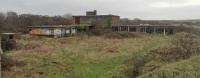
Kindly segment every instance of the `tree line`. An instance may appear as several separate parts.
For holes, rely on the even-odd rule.
[[[9,12],[5,13],[1,12],[0,15],[0,33],[5,32],[15,32],[26,33],[27,31],[26,27],[27,28],[29,26],[33,26],[50,25],[68,25],[73,23],[72,15],[71,14],[67,14],[60,16],[52,16],[42,15],[26,14],[18,14],[15,12]]]

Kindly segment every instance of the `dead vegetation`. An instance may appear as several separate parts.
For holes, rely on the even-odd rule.
[[[139,36],[135,33],[123,33],[116,35],[118,33],[108,33],[107,36],[98,36],[99,37],[94,36],[89,38],[84,36],[83,39],[79,39],[79,37],[61,38],[56,39],[46,38],[40,38],[34,37],[31,41],[31,37],[22,39],[19,41],[21,45],[21,49],[19,49],[13,53],[14,59],[22,60],[26,65],[23,69],[19,69],[22,67],[16,67],[18,68],[15,72],[24,75],[17,78],[36,77],[44,77],[48,74],[48,77],[64,77],[74,78],[78,77],[87,78],[87,77],[92,78],[102,75],[106,75],[111,72],[121,72],[119,73],[127,76],[111,76],[114,78],[135,78],[148,72],[154,71],[154,70],[158,69],[164,65],[162,64],[157,64],[161,62],[175,62],[180,60],[189,58],[191,56],[198,54],[199,50],[198,45],[196,41],[198,41],[198,37],[190,34],[184,33],[178,34],[174,36],[162,36],[156,35],[146,36]],[[163,44],[169,43],[170,42],[169,46],[163,46]],[[151,63],[158,60],[159,58],[159,62]],[[11,75],[19,76],[20,75],[12,74]],[[13,64],[8,68],[13,67]],[[30,65],[33,68],[29,68]],[[109,78],[107,77],[101,77],[104,78]],[[109,37],[108,35],[113,35]],[[99,73],[92,73],[97,72]]]
[[[171,41],[172,46],[171,47],[167,47],[155,49],[150,51],[150,56],[151,54],[154,58],[159,59],[163,61],[177,61],[183,59],[187,59],[191,57],[191,56],[198,55],[200,54],[199,51],[200,51],[200,47],[199,47],[200,45],[198,37],[194,35],[187,33],[180,33],[175,35],[175,39]]]
[[[11,69],[11,67],[16,66],[24,66],[25,65],[23,61],[19,61],[15,59],[14,59],[11,57],[3,54],[2,56],[1,54],[1,65],[2,71],[10,71]]]
[[[123,32],[113,32],[105,34],[104,33],[104,37],[110,39],[118,39],[131,38],[137,38],[141,37],[145,35],[144,33],[137,33]]]
[[[173,38],[168,45],[168,46],[161,47],[153,49],[148,52],[146,56],[137,56],[140,58],[133,58],[129,61],[133,63],[128,63],[129,66],[126,67],[128,67],[125,72],[126,76],[129,78],[135,78],[148,72],[150,72],[160,68],[160,67],[164,65],[165,64],[157,64],[160,63],[170,63],[177,62],[181,60],[189,59],[190,57],[199,55],[200,47],[199,49],[200,44],[199,41],[199,37],[190,33],[177,33]],[[156,63],[153,63],[154,62]]]
[[[141,75],[142,75],[142,69],[144,66],[146,64],[151,61],[151,57],[147,55],[143,56],[138,56],[134,58],[131,59],[129,63],[130,66],[127,66],[130,68],[126,69],[127,70],[123,73],[128,77],[126,78],[135,78]]]
[[[30,50],[35,49],[41,47],[42,46],[40,42],[36,41],[31,41],[23,47],[25,48],[23,49]]]
[[[109,53],[119,53],[120,52],[119,47],[109,47],[111,48],[106,48],[106,52]]]

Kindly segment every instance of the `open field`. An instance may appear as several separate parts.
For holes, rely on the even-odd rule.
[[[60,38],[56,39],[50,38],[43,38],[26,36],[26,37],[17,40],[19,45],[17,50],[5,54],[13,58],[11,59],[16,59],[17,61],[23,63],[13,67],[9,70],[4,72],[4,78],[114,78],[118,77],[125,78],[127,77],[121,72],[126,68],[130,61],[128,60],[135,58],[139,58],[143,56],[148,54],[150,50],[161,47],[168,46],[170,41],[174,38],[173,36],[153,35],[148,35],[140,37],[133,38],[115,39],[110,39],[102,37],[89,37],[91,38],[84,37],[82,38],[78,37]],[[173,67],[170,67],[171,65],[165,62],[161,62],[153,60],[149,64],[157,65],[162,66],[158,71],[152,72],[146,72],[143,68],[144,74],[142,77],[146,78],[150,75],[160,71],[164,71],[164,69],[171,68],[173,71]],[[188,63],[183,61],[184,62],[177,63],[177,65]],[[191,67],[199,67],[196,65],[194,66],[188,66]],[[191,65],[194,61],[190,61]],[[176,66],[176,64],[172,64],[172,66]],[[193,74],[199,74],[198,72]],[[200,60],[196,59],[198,63],[198,61]]]

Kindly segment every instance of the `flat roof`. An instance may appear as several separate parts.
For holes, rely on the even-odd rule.
[[[43,26],[28,26],[28,28],[66,28],[70,27],[83,26],[91,26],[87,24],[73,24],[71,25],[54,25],[50,26],[52,25],[47,26],[49,25],[45,26],[47,25]]]
[[[75,17],[111,17],[109,16],[114,17],[120,17],[120,16],[109,14],[111,15],[82,15],[72,16]]]
[[[2,35],[15,35],[17,33],[0,33]]]
[[[65,28],[67,26],[62,26],[64,25],[60,26],[59,25],[57,26],[28,26],[28,28]]]
[[[142,26],[150,27],[154,27],[152,26],[157,27],[177,27],[174,25],[151,25],[145,24],[147,25],[143,24],[145,25],[141,24],[143,25],[113,25],[112,27],[124,26],[128,26],[132,27],[130,26],[135,27],[144,27]]]

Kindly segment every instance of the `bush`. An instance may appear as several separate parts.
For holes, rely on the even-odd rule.
[[[172,45],[173,45],[177,48],[180,48],[181,49],[185,52],[189,54],[192,53],[197,52],[198,49],[200,45],[198,36],[195,35],[190,33],[179,33],[175,35],[175,39],[171,41]]]
[[[130,62],[130,64],[128,64],[132,66],[127,66],[128,67],[125,72],[124,72],[127,77],[130,78],[135,78],[139,76],[140,76],[142,71],[141,71],[143,66],[149,62],[150,62],[152,57],[147,55],[143,55],[145,56],[136,56],[136,57],[131,59]]]
[[[199,54],[200,49],[199,45],[200,45],[198,41],[199,40],[198,37],[192,34],[188,33],[179,33],[175,35],[175,40],[174,38],[171,42],[171,46],[169,47],[160,48],[156,49],[150,51],[150,55],[152,55],[155,59],[159,59],[163,61],[174,62],[172,61],[177,61],[183,59],[187,59],[194,55],[199,55],[200,53]]]
[[[24,66],[25,65],[24,62],[15,60],[10,57],[3,54],[2,56],[1,54],[1,65],[2,71],[10,70],[11,67],[16,66]]]
[[[95,29],[91,30],[90,34],[91,32],[91,35],[98,36],[104,35],[108,33],[111,33],[113,31],[111,29],[105,28],[98,28],[100,29]]]
[[[140,37],[144,34],[139,33],[135,33],[125,32],[110,32],[112,33],[105,34],[104,37],[106,38],[113,39],[117,39],[130,38],[135,38]]]
[[[11,58],[4,55],[1,55],[1,64],[2,70],[9,70],[9,68],[15,65],[15,61],[11,59]]]
[[[153,59],[157,59],[163,61],[170,62],[177,61],[183,59],[184,59],[188,58],[192,55],[190,54],[185,53],[182,49],[178,48],[159,48],[157,49],[151,50],[149,54],[150,55],[153,57],[155,58]]]
[[[177,32],[181,33],[179,32],[191,33],[196,35],[200,35],[200,30],[198,28],[190,27],[183,26],[179,26],[176,28],[176,32]]]

